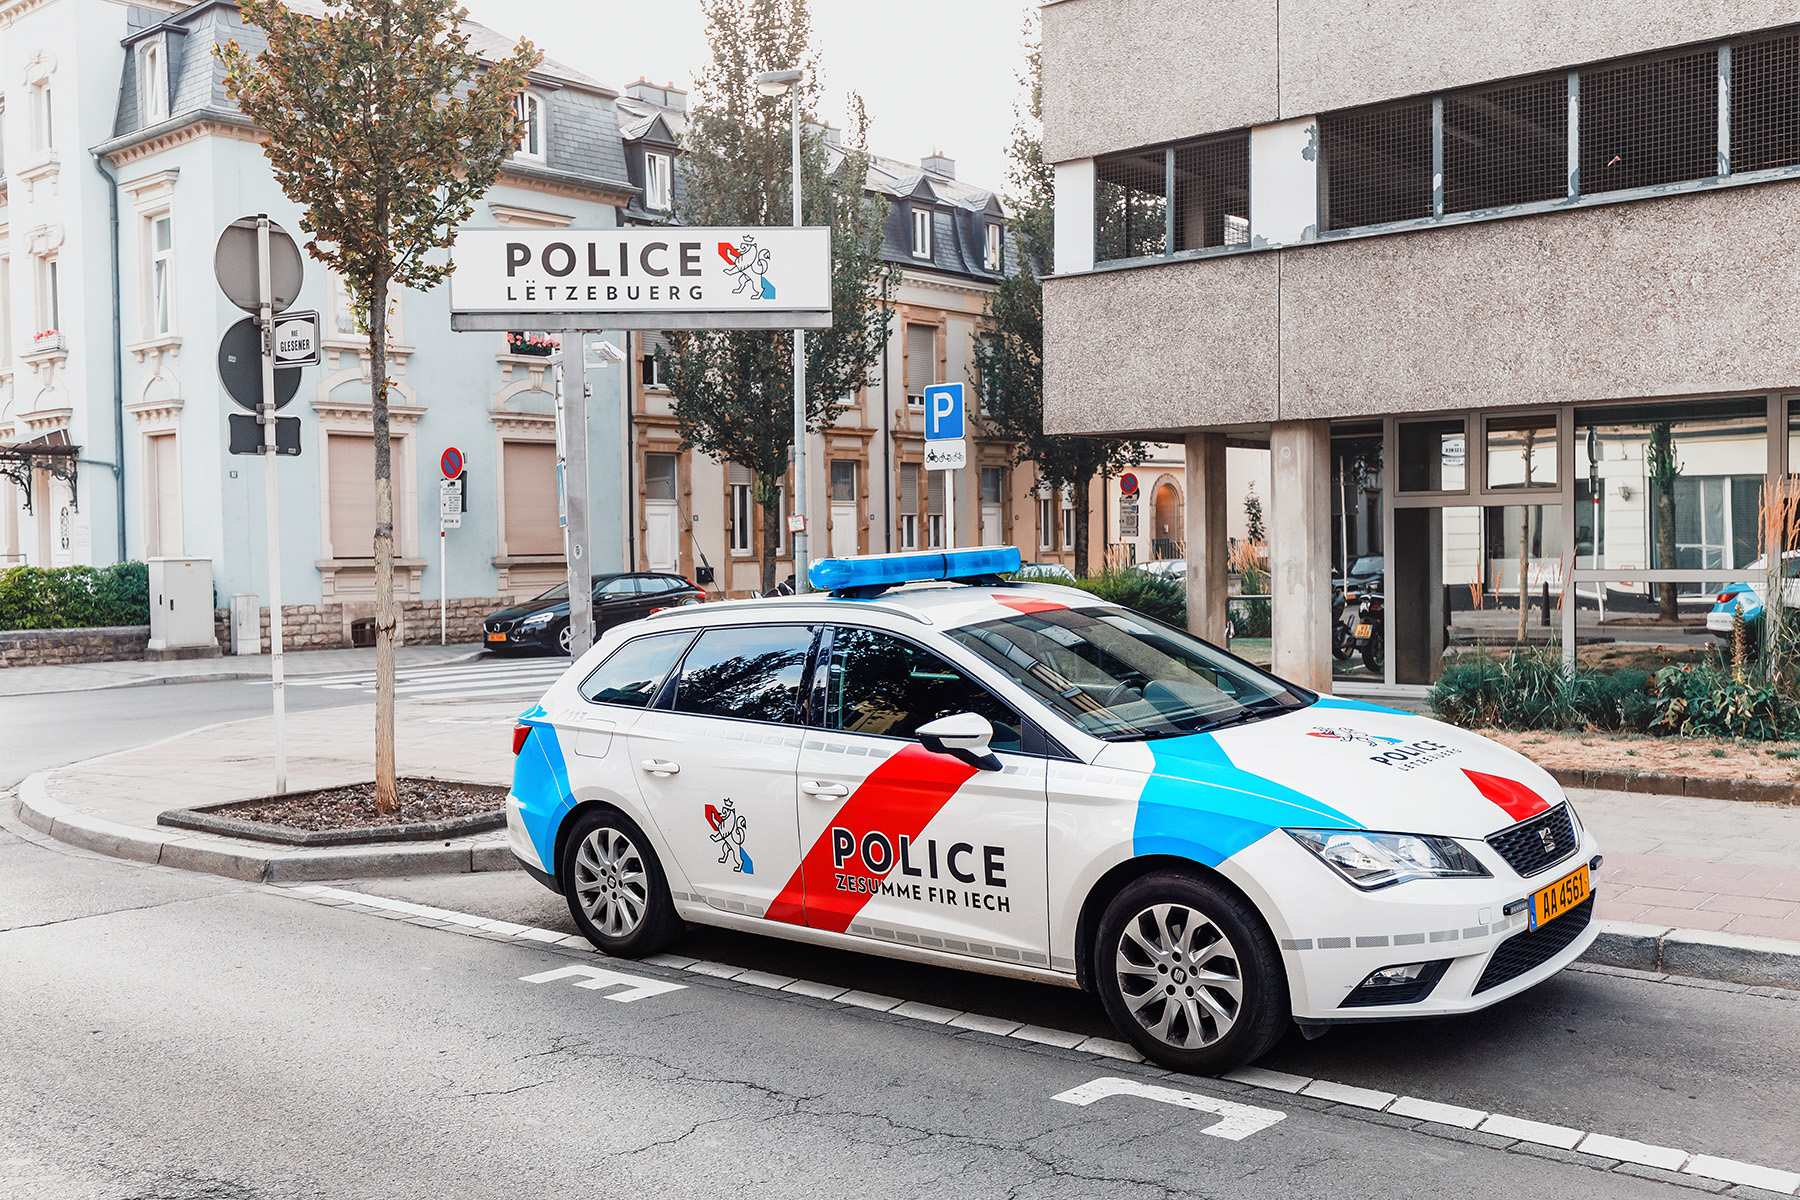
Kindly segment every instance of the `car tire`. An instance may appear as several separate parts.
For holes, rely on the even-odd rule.
[[[1101,918],[1094,945],[1093,973],[1103,1005],[1116,1029],[1150,1059],[1172,1069],[1199,1074],[1217,1074],[1255,1060],[1275,1045],[1292,1021],[1285,971],[1274,941],[1260,915],[1242,897],[1218,883],[1184,872],[1158,871],[1131,882],[1111,901]],[[1197,955],[1192,946],[1197,936],[1211,939]]]
[[[641,957],[659,951],[679,936],[685,926],[675,911],[661,864],[640,827],[612,807],[600,807],[584,812],[570,832],[559,868],[559,881],[573,919],[583,936],[605,954],[621,957]]]
[[[572,644],[572,631],[570,623],[564,622],[558,627],[555,637],[558,652],[566,656],[571,656]]]

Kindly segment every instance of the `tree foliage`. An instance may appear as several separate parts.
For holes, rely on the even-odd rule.
[[[866,197],[866,126],[858,99],[852,98],[853,125],[845,149],[830,148],[807,123],[819,95],[806,0],[702,0],[712,61],[696,80],[696,100],[685,135],[679,219],[691,225],[784,226],[791,224],[791,100],[759,93],[755,77],[763,71],[801,68],[803,223],[832,228],[832,328],[806,334],[806,428],[816,431],[835,422],[846,398],[864,386],[887,331],[874,288],[886,204]],[[684,444],[753,470],[763,523],[762,590],[773,591],[780,518],[777,496],[793,439],[793,336],[787,331],[670,332],[662,366]]]
[[[1053,248],[1054,175],[1043,160],[1041,144],[1042,95],[1041,46],[1032,17],[1026,20],[1026,68],[1019,78],[1026,95],[1019,105],[1010,147],[1011,225],[1023,261],[1018,272],[1004,277],[986,304],[987,325],[973,347],[983,394],[983,423],[990,432],[1012,441],[1014,464],[1034,463],[1042,485],[1072,491],[1076,527],[1075,574],[1085,578],[1089,569],[1090,487],[1095,477],[1108,478],[1145,460],[1146,446],[1138,441],[1046,433],[1043,421],[1043,292],[1041,277],[1051,267]]]
[[[298,13],[277,0],[241,0],[242,18],[266,34],[266,49],[253,55],[233,41],[215,51],[226,69],[225,87],[246,115],[267,135],[263,148],[283,193],[300,208],[308,253],[343,277],[370,350],[376,498],[375,530],[377,673],[376,764],[377,809],[390,813],[396,806],[393,739],[394,672],[393,511],[385,324],[391,288],[431,289],[453,270],[442,252],[494,182],[521,133],[513,102],[542,56],[526,41],[501,62],[483,63],[459,26],[468,13],[452,0],[327,0],[323,17]]]

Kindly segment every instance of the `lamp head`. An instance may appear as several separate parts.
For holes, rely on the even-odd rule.
[[[756,81],[759,92],[766,96],[774,97],[784,95],[803,78],[803,71],[797,68],[784,70],[763,72],[757,76]]]

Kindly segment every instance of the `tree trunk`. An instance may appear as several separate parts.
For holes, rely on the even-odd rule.
[[[1658,485],[1656,498],[1658,525],[1657,536],[1660,569],[1674,569],[1677,560],[1675,503],[1673,479],[1664,484]],[[1677,584],[1665,582],[1659,585],[1659,602],[1658,619],[1667,623],[1678,620]]]
[[[1091,475],[1076,482],[1073,489],[1073,499],[1075,518],[1075,563],[1074,572],[1077,578],[1086,579],[1089,573],[1089,526]]]
[[[388,280],[385,274],[376,280],[369,301],[369,332],[371,355],[371,390],[376,500],[376,518],[374,542],[376,607],[376,687],[375,766],[376,808],[379,814],[393,814],[398,808],[395,755],[395,630],[393,502],[390,435],[385,356],[385,323]]]
[[[1518,550],[1519,598],[1519,617],[1516,641],[1521,644],[1525,642],[1528,624],[1528,569],[1531,526],[1531,505],[1522,506],[1522,522]],[[1528,490],[1532,485],[1533,453],[1536,433],[1536,429],[1526,429],[1523,454],[1524,462],[1524,485]]]
[[[762,591],[764,595],[773,595],[776,587],[776,551],[780,538],[781,515],[779,501],[779,493],[773,486],[760,486],[760,480],[767,479],[765,474],[759,477],[759,505],[763,519],[762,558]]]

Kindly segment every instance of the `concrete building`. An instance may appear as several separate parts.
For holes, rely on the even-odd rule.
[[[1185,439],[1190,621],[1211,637],[1223,629],[1227,447],[1267,447],[1276,671],[1310,686],[1331,689],[1330,574],[1365,556],[1386,556],[1387,651],[1381,675],[1338,681],[1339,690],[1423,690],[1455,647],[1499,635],[1526,596],[1546,606],[1530,625],[1569,654],[1622,609],[1652,615],[1661,587],[1673,584],[1690,612],[1763,552],[1756,525],[1765,483],[1787,473],[1800,417],[1800,313],[1791,298],[1800,263],[1800,16],[1789,3],[1663,6],[1518,0],[1473,7],[1337,0],[1285,7],[1257,0],[1222,22],[1200,0],[1051,0],[1043,10],[1046,159],[1056,165],[1057,264],[1046,288],[1046,421],[1056,430]]]
[[[276,186],[255,130],[224,92],[212,47],[231,38],[254,52],[262,41],[227,0],[129,7],[106,0],[0,0],[0,471],[0,562],[52,565],[187,555],[211,558],[217,597],[266,591],[264,460],[227,454],[225,415],[235,409],[219,385],[214,356],[223,331],[243,316],[220,292],[211,270],[215,240],[231,219],[264,211],[297,235],[300,212]],[[556,493],[553,399],[545,358],[513,352],[504,333],[451,333],[445,290],[396,292],[390,303],[390,373],[402,634],[409,642],[438,637],[438,590],[447,576],[454,637],[475,637],[478,617],[502,601],[537,593],[565,575]],[[366,337],[356,331],[341,282],[310,259],[296,309],[321,312],[326,363],[303,371],[300,393],[284,412],[301,417],[303,455],[281,461],[282,587],[292,645],[347,645],[373,611],[373,468]],[[627,171],[615,89],[547,59],[520,100],[529,132],[469,222],[473,226],[608,228],[644,189]],[[619,369],[587,372],[597,406],[588,441],[596,480],[589,509],[595,570],[620,569],[625,555],[618,493],[605,485],[622,459]],[[468,512],[440,552],[436,514],[439,455],[456,445],[468,461]],[[513,40],[471,23],[472,46],[483,55],[505,55]]]

